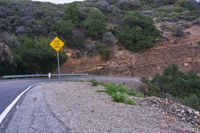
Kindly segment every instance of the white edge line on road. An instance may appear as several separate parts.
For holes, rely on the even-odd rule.
[[[34,86],[30,86],[25,90],[24,90],[21,94],[17,96],[14,100],[3,112],[0,116],[0,126],[7,115],[18,101],[23,95],[25,93]]]

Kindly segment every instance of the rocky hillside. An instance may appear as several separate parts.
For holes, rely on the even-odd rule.
[[[198,43],[200,39],[200,4],[194,0],[100,0],[85,0],[87,1],[61,5],[57,5],[49,3],[32,2],[27,0],[20,1],[4,0],[0,2],[0,74],[27,73],[43,73],[51,70],[53,71],[56,67],[53,51],[48,46],[48,42],[57,35],[64,41],[66,45],[61,56],[62,72],[86,72],[105,75],[123,75],[136,76],[153,75],[161,71],[170,64],[179,64],[183,70],[195,70],[200,71],[199,57],[200,49]],[[66,61],[65,52],[69,59]]]

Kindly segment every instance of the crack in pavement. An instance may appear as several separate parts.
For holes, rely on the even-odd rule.
[[[55,117],[55,116],[48,107],[47,102],[46,104],[45,98],[40,85],[38,85],[30,90],[22,102],[19,108],[14,114],[14,115],[10,121],[6,130],[5,133],[69,133],[69,129],[67,129],[62,122]]]

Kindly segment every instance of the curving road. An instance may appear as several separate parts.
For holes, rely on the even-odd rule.
[[[40,80],[8,80],[4,81],[0,81],[0,115],[10,103],[21,93],[27,88],[31,85],[33,85],[43,81]]]

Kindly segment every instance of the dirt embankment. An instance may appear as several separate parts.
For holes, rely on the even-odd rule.
[[[80,59],[76,59],[70,58],[62,67],[62,71],[65,72],[81,73],[85,72],[95,74],[103,75],[138,76],[149,76],[154,75],[160,72],[170,64],[178,64],[181,69],[185,71],[194,70],[200,73],[200,47],[195,43],[200,40],[200,26],[196,25],[192,25],[183,31],[189,34],[183,37],[176,38],[172,36],[171,32],[164,32],[163,34],[166,40],[158,44],[153,48],[149,50],[139,53],[132,53],[126,50],[118,50],[114,51],[113,58],[109,61],[102,61],[98,55],[91,57],[83,57]]]

